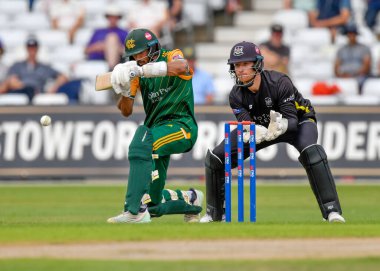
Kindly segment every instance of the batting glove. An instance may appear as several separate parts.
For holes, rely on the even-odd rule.
[[[279,137],[281,135],[285,133],[288,127],[288,120],[284,118],[282,118],[282,114],[271,109],[270,114],[270,122],[268,128],[268,132],[265,139],[266,141],[270,141],[275,139]]]
[[[116,94],[120,94],[126,97],[131,97],[130,92],[130,79],[128,74],[126,74],[124,64],[119,64],[114,67],[114,68],[111,75],[111,83],[114,90]]]

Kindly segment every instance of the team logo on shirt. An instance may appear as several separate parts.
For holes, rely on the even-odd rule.
[[[151,40],[152,38],[151,34],[148,32],[145,33],[145,37],[147,40]]]
[[[263,100],[265,100],[265,103],[267,107],[271,108],[273,105],[273,103],[270,97],[267,97]]]
[[[234,48],[234,52],[233,55],[236,56],[240,56],[244,54],[243,50],[243,46],[237,46]]]
[[[127,40],[126,44],[126,48],[129,49],[133,49],[136,45],[135,44],[135,40],[131,39]]]

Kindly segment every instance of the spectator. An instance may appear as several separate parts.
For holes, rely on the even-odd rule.
[[[28,0],[28,8],[29,12],[32,12],[34,7],[35,1],[33,0]]]
[[[242,3],[241,5],[241,0],[226,0],[226,7],[225,9],[228,14],[233,14],[242,10],[243,10]]]
[[[38,42],[35,37],[30,36],[26,42],[27,52],[27,59],[24,61],[18,62],[12,65],[9,70],[1,92],[19,93],[23,93],[27,94],[30,100],[31,100],[36,93],[44,92],[46,83],[50,79],[55,79],[51,86],[45,92],[52,93],[57,92],[58,88],[67,82],[67,77],[61,74],[49,66],[38,62],[37,60],[38,46]]]
[[[2,55],[4,54],[4,47],[1,40],[0,41],[0,84],[2,83],[6,76],[6,70],[7,70],[5,65],[1,62]]]
[[[315,9],[309,12],[309,18],[311,27],[318,27],[329,28],[331,33],[332,42],[334,43],[337,32],[343,30],[345,26],[352,22],[352,16],[351,5],[350,0],[317,0],[317,4]]]
[[[371,53],[370,48],[365,45],[361,44],[357,42],[357,38],[358,32],[356,26],[353,25],[346,27],[345,32],[348,38],[348,44],[344,46],[338,50],[336,59],[335,64],[335,76],[342,78],[355,78],[358,80],[360,93],[363,84],[366,78],[370,77],[371,61]]]
[[[119,20],[122,18],[122,14],[118,6],[111,4],[106,7],[105,17],[106,17],[108,21],[108,26],[105,28],[96,29],[93,34],[85,50],[86,55],[89,60],[106,60],[110,68],[111,69],[121,61],[122,55],[124,51],[124,41],[128,34],[127,31],[118,27]]]
[[[186,58],[188,61],[190,68],[194,71],[192,83],[193,87],[194,97],[194,103],[197,105],[202,105],[206,104],[209,105],[214,103],[215,87],[213,82],[213,78],[208,72],[201,69],[196,66],[196,59],[195,54],[193,48],[185,48],[184,51]]]
[[[315,9],[316,1],[317,0],[284,0],[284,8],[287,9],[294,9],[308,11]]]
[[[177,23],[181,21],[182,20],[183,6],[183,1],[181,0],[168,0],[169,15],[170,27],[172,29],[174,29]]]
[[[265,69],[270,70],[275,70],[284,73],[288,74],[288,66],[290,54],[290,48],[283,43],[283,29],[282,25],[276,24],[271,26],[271,35],[269,40],[261,44],[260,47],[262,53],[265,59]]]
[[[378,14],[380,10],[380,0],[368,0],[367,3],[367,9],[364,16],[365,21],[368,27],[373,30],[376,24],[376,19]]]
[[[75,35],[79,28],[83,26],[85,15],[85,10],[83,6],[76,0],[58,0],[60,1],[55,1],[50,4],[48,13],[49,13],[51,19],[52,29],[58,29],[63,30],[68,32],[68,36],[70,43],[73,43]]]
[[[163,28],[168,24],[169,20],[169,11],[168,7],[166,3],[155,0],[142,0],[137,3],[133,5],[128,13],[127,26],[128,29],[143,28],[150,29],[157,37],[161,37]]]

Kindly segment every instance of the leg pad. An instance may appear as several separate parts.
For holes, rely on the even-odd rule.
[[[299,160],[305,169],[307,173],[310,184],[314,194],[317,200],[322,214],[325,219],[327,219],[328,214],[333,211],[342,214],[342,212],[339,201],[334,180],[327,160],[327,156],[322,146],[318,145],[311,145],[303,150],[300,155]]]
[[[224,205],[225,188],[224,183],[225,183],[224,166],[223,162],[214,154],[209,150],[207,151],[205,162],[206,190],[207,213],[212,217],[213,221],[221,221],[224,211],[223,205]]]

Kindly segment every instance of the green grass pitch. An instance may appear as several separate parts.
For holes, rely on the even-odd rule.
[[[177,215],[154,219],[152,223],[144,225],[110,225],[105,222],[108,217],[118,214],[121,210],[126,186],[119,184],[115,185],[81,184],[36,184],[24,185],[4,184],[0,185],[0,255],[2,246],[11,245],[54,244],[122,241],[157,240],[198,240],[237,239],[325,238],[380,237],[380,185],[368,184],[337,185],[346,224],[330,224],[323,222],[311,189],[307,184],[258,184],[257,189],[257,224],[232,222],[234,223],[187,224],[183,223],[183,216]],[[239,265],[239,270],[319,270],[322,266],[324,270],[379,270],[380,258],[365,258],[353,259],[337,259],[333,261],[322,259],[299,260],[211,261],[160,261],[152,263],[136,260],[131,261],[109,260],[94,261],[85,259],[76,261],[47,259],[0,259],[0,270],[77,270],[114,270],[151,270],[154,263],[154,270],[229,270]],[[246,189],[246,220],[248,220],[248,189]],[[176,189],[176,184],[169,183],[167,188]],[[236,222],[236,204],[233,204],[234,219]],[[196,185],[197,189],[205,190],[203,185]],[[236,197],[236,186],[232,194]],[[131,268],[125,269],[125,263]],[[189,187],[179,187],[185,190]]]

